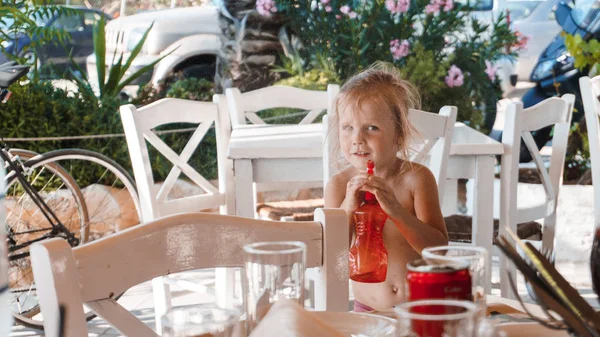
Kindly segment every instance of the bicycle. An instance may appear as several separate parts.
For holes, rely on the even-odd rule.
[[[13,316],[18,323],[31,328],[43,329],[43,321],[35,317],[40,312],[36,295],[34,282],[29,259],[29,246],[33,243],[49,238],[62,237],[73,247],[103,237],[119,230],[139,223],[140,209],[135,182],[126,170],[113,160],[99,153],[81,149],[63,149],[51,151],[41,154],[19,149],[9,149],[0,136],[2,143],[0,150],[0,158],[5,162],[6,174],[5,179],[6,191],[4,203],[7,210],[5,220],[9,266],[9,300]],[[0,100],[5,103],[10,94],[7,88],[27,72],[27,67],[10,64],[0,65]],[[92,319],[95,315],[88,311],[87,318]]]

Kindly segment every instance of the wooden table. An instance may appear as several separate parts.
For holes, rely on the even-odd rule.
[[[324,132],[322,123],[307,125],[244,125],[233,130],[227,155],[234,161],[235,206],[237,215],[247,217],[255,217],[256,194],[252,183],[271,183],[323,181],[323,159],[324,147],[323,138]],[[476,245],[486,247],[491,253],[493,234],[493,189],[495,156],[503,154],[502,144],[462,123],[456,123],[451,146],[447,176],[450,180],[443,198],[443,211],[445,215],[456,213],[457,189],[457,179],[464,178],[474,180],[470,186],[472,197],[468,201],[468,207],[472,209],[473,219],[472,243]],[[488,277],[487,294],[490,288],[490,277]]]

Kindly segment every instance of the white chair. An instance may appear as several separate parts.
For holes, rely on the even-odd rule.
[[[226,154],[230,132],[229,118],[224,99],[219,100],[219,96],[215,95],[215,103],[168,98],[160,100],[139,109],[132,105],[121,106],[120,111],[141,204],[142,224],[161,217],[177,213],[219,208],[222,215],[234,211],[233,173],[231,161],[227,159]],[[188,163],[211,126],[215,128],[218,174],[218,188],[214,186]],[[156,128],[176,123],[187,123],[198,124],[181,153],[177,154],[166,144],[161,139],[155,131]],[[153,282],[157,330],[161,333],[160,318],[170,307],[170,292],[168,282],[173,280],[160,277]],[[217,301],[221,306],[232,307],[233,292],[228,292],[234,282],[234,271],[220,268],[216,272],[217,279],[216,283]],[[160,187],[157,187],[152,171],[148,143],[170,162],[174,165]],[[169,195],[182,174],[201,192],[200,194],[171,199]]]
[[[253,151],[269,152],[269,158],[307,158],[313,155],[299,152],[314,150],[317,146],[317,152],[321,151],[322,141],[320,129],[316,132],[312,132],[305,129],[314,126],[313,122],[324,112],[326,117],[332,107],[333,101],[339,90],[339,85],[329,84],[327,91],[314,91],[285,86],[272,86],[248,92],[242,93],[236,88],[225,89],[233,132],[244,132],[244,138],[257,140],[261,137],[269,138],[268,142],[277,142],[277,146],[269,149],[259,148],[253,148],[252,142],[244,142],[241,149],[230,149],[230,156],[237,157],[233,152],[242,152],[247,154]],[[238,214],[248,216],[256,211],[256,194],[263,191],[282,190],[323,186],[321,179],[311,181],[301,178],[295,178],[299,181],[252,182],[252,186],[247,186],[248,161],[241,159],[234,159],[234,165],[236,174],[234,178],[234,182],[238,196],[235,200],[248,199],[249,194],[253,195],[254,202],[252,211],[242,205],[237,209]],[[289,108],[309,111],[297,125],[266,125],[265,121],[258,116],[257,112],[273,108]],[[286,170],[284,162],[273,163],[273,170]],[[253,125],[247,125],[246,120],[250,121]]]
[[[589,144],[591,163],[592,180],[594,192],[594,228],[600,228],[600,126],[598,118],[600,111],[600,102],[598,98],[600,95],[600,75],[592,78],[585,76],[579,79],[582,100],[584,108]]]
[[[266,124],[264,120],[257,115],[257,112],[268,109],[277,108],[290,108],[310,110],[298,124],[312,124],[324,110],[329,111],[333,100],[339,91],[339,85],[330,84],[326,91],[321,91],[309,90],[286,86],[271,86],[243,93],[240,92],[238,88],[229,88],[225,90],[229,109],[232,128],[234,129],[246,124],[246,119],[253,124]]]
[[[556,230],[556,213],[559,190],[562,184],[565,156],[575,96],[567,94],[561,97],[553,97],[527,109],[523,109],[523,104],[519,102],[510,103],[507,108],[505,116],[505,124],[502,137],[502,142],[504,146],[504,153],[501,160],[500,193],[500,222],[499,235],[507,235],[506,226],[516,233],[518,224],[533,220],[544,219],[542,234],[541,248],[544,252],[553,250]],[[544,187],[546,198],[537,205],[526,207],[518,207],[517,187],[519,172],[519,161],[521,145],[521,139],[531,153]],[[552,141],[552,154],[548,171],[533,138],[530,132],[551,125],[555,126]],[[502,298],[512,296],[510,289],[508,271],[516,281],[515,267],[501,254],[500,259],[501,276],[500,281]]]
[[[44,326],[46,337],[58,337],[59,305],[64,305],[66,309],[66,318],[63,337],[79,337],[88,335],[82,303],[125,336],[160,336],[112,298],[141,282],[166,274],[203,268],[226,267],[242,267],[244,263],[242,248],[244,244],[260,241],[303,241],[307,246],[307,268],[316,268],[319,276],[316,286],[316,310],[339,311],[348,311],[348,230],[345,211],[337,209],[318,209],[315,222],[282,222],[252,219],[209,213],[186,213],[163,218],[122,231],[116,234],[83,246],[72,248],[62,239],[51,239],[31,245],[31,258],[41,311],[44,316]]]

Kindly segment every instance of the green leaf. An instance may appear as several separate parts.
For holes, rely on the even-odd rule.
[[[106,40],[105,27],[106,21],[104,17],[102,17],[94,28],[93,36],[94,50],[94,54],[96,58],[96,68],[98,76],[98,84],[100,92],[100,96],[102,97],[105,80],[106,62],[105,58],[106,50]]]
[[[129,57],[125,65],[123,66],[122,71],[124,73],[128,70],[131,64],[135,58],[140,53],[150,31],[153,27],[154,23],[154,21],[150,26],[144,33],[141,39],[136,45],[131,52]]]

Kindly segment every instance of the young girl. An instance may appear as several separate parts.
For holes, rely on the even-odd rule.
[[[419,108],[420,100],[415,88],[409,83],[401,79],[398,73],[385,65],[377,65],[349,79],[342,87],[336,103],[336,112],[330,126],[330,135],[339,142],[334,153],[341,152],[350,166],[337,174],[328,182],[325,192],[325,207],[343,208],[348,214],[352,234],[355,226],[353,214],[359,205],[364,191],[373,192],[388,218],[383,231],[384,244],[388,252],[388,267],[386,280],[381,283],[365,283],[351,282],[355,300],[355,311],[385,310],[404,301],[405,280],[407,263],[420,257],[422,249],[429,246],[446,245],[449,239],[440,207],[435,178],[427,168],[407,160],[408,151],[412,130],[408,120],[408,108]],[[370,177],[366,172],[367,159],[375,162],[375,173]]]

